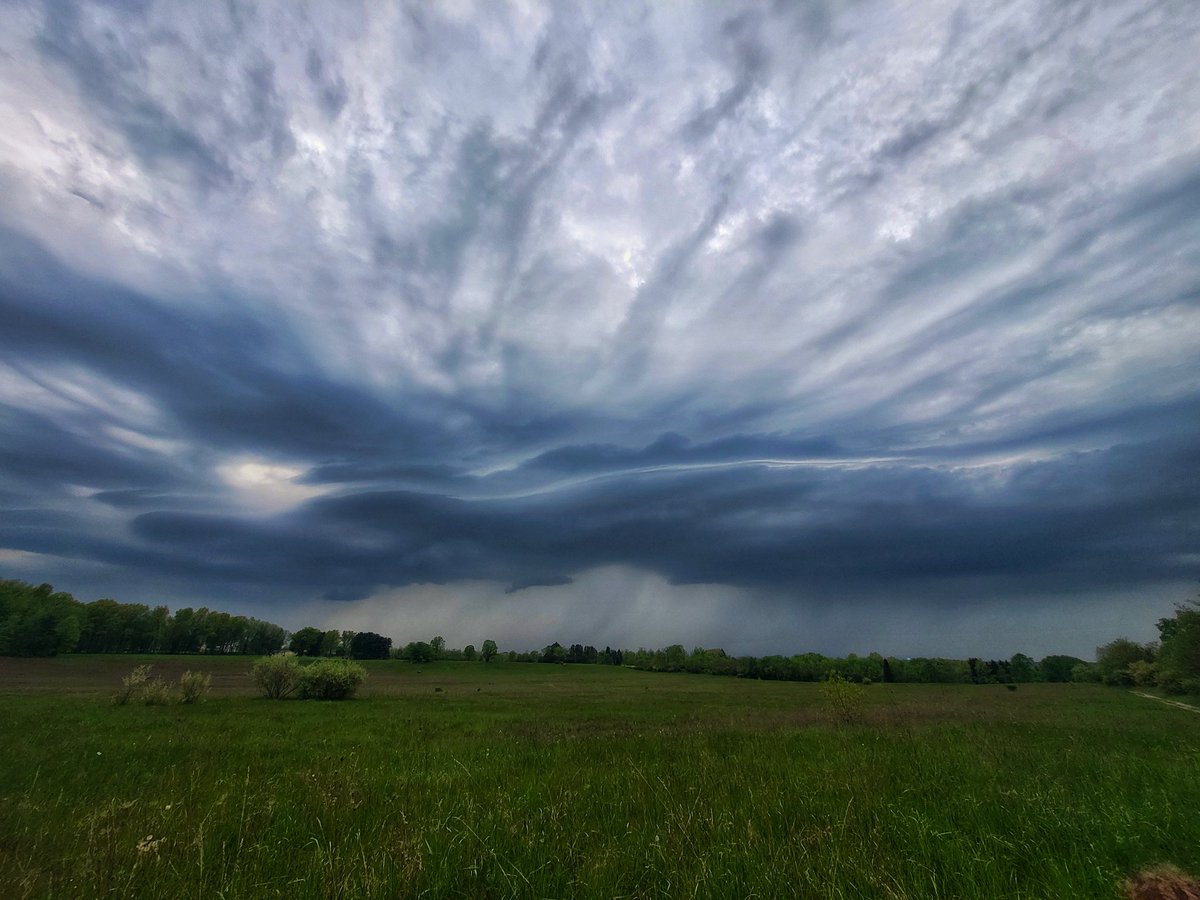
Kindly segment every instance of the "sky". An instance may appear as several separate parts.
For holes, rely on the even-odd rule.
[[[704,645],[738,653],[846,652],[952,656],[1083,655],[1120,634],[1143,640],[1200,581],[1200,20],[1190,0],[727,3],[4,2],[0,47],[0,577],[50,583],[81,598],[207,606],[279,622],[381,631],[401,643],[442,634],[452,647],[493,638],[503,647]]]

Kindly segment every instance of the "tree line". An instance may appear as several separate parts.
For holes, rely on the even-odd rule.
[[[598,649],[577,644],[566,647],[556,642],[540,650],[526,653],[509,652],[505,657],[511,662],[572,663],[591,663],[619,665],[655,672],[679,672],[771,680],[816,682],[826,680],[833,674],[846,681],[858,683],[988,683],[1065,682],[1073,680],[1073,669],[1086,662],[1074,656],[1052,655],[1038,661],[1019,653],[1006,660],[885,657],[878,653],[832,657],[813,652],[792,655],[730,656],[722,649],[695,647],[689,652],[680,643],[657,649]]]
[[[21,656],[50,656],[60,653],[193,653],[267,655],[280,651],[286,645],[287,633],[281,626],[250,617],[202,608],[179,608],[172,614],[166,606],[126,603],[105,598],[84,604],[65,592],[56,592],[50,584],[32,585],[12,579],[0,581],[0,655]]]
[[[1097,648],[1097,661],[1079,674],[1081,679],[1108,684],[1159,688],[1169,694],[1200,694],[1200,602],[1177,606],[1175,615],[1157,620],[1159,639],[1143,644],[1121,637]]]
[[[173,613],[164,605],[151,606],[105,599],[84,603],[46,583],[35,586],[18,580],[0,580],[0,656],[52,656],[60,653],[233,654],[267,656],[286,651],[305,657],[341,657],[357,659],[407,658],[417,662],[439,659],[475,659],[476,649],[446,650],[444,638],[436,637],[430,642],[413,642],[394,652],[391,638],[370,631],[324,630],[309,626],[292,633],[275,623],[207,608],[180,607]],[[485,640],[478,656],[488,662],[498,653],[495,641]]]
[[[201,608],[180,608],[172,614],[166,606],[121,603],[107,598],[85,604],[47,584],[35,585],[4,579],[0,583],[0,655],[47,656],[59,653],[185,653],[271,655],[286,649],[299,656],[368,659],[402,659],[417,663],[448,660],[617,665],[658,672],[686,672],[767,680],[822,681],[833,675],[850,682],[1015,684],[1031,682],[1084,682],[1157,687],[1169,693],[1200,694],[1200,602],[1178,607],[1174,615],[1157,621],[1160,639],[1143,645],[1122,637],[1097,648],[1095,663],[1067,655],[1049,655],[1038,661],[1020,652],[1007,659],[898,658],[877,653],[831,657],[816,653],[732,657],[719,648],[694,647],[689,653],[680,643],[653,650],[635,650],[553,642],[540,650],[500,652],[493,639],[459,649],[447,648],[443,636],[394,647],[391,638],[376,633],[306,627],[289,634],[282,626],[249,617]]]

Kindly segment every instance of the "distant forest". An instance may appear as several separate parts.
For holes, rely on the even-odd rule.
[[[208,610],[181,607],[172,615],[166,606],[122,603],[106,598],[83,604],[67,592],[56,592],[50,584],[34,586],[20,581],[0,580],[0,656],[50,656],[62,653],[194,653],[267,655],[281,651],[287,643],[287,632],[280,626],[249,617]]]
[[[271,655],[285,650],[307,657],[395,658],[420,663],[442,660],[504,660],[516,663],[586,664],[618,665],[658,672],[687,672],[769,680],[820,681],[835,675],[852,682],[1019,684],[1033,682],[1101,682],[1109,684],[1159,687],[1170,693],[1200,694],[1200,605],[1179,606],[1174,616],[1158,620],[1161,639],[1144,645],[1120,638],[1098,648],[1095,663],[1067,655],[1051,655],[1038,660],[1021,653],[1002,660],[885,657],[876,652],[865,656],[828,657],[818,653],[732,657],[721,649],[697,647],[689,652],[680,644],[653,650],[599,649],[590,645],[553,643],[539,650],[500,652],[492,639],[460,649],[447,648],[441,636],[393,648],[392,639],[376,633],[302,628],[292,634],[274,623],[204,608],[179,608],[172,614],[166,606],[121,603],[107,598],[85,604],[45,583],[37,586],[14,580],[0,580],[0,656],[51,656],[60,653],[130,653]]]

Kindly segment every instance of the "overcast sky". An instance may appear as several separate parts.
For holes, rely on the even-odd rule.
[[[503,646],[704,644],[736,651],[983,655],[1090,653],[1113,636],[1154,637],[1154,620],[1196,592],[1200,569],[1200,26],[1194,2],[645,3],[439,3],[4,3],[0,43],[0,576],[50,582],[81,597],[214,607],[278,621],[380,630],[401,642],[444,634],[452,647],[493,637]]]

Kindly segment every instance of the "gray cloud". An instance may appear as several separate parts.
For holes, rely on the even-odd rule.
[[[751,612],[800,642],[785,626],[788,609],[844,637],[860,610],[936,609],[978,623],[970,604],[1028,595],[1076,611],[1089,591],[1118,609],[1200,576],[1200,25],[1178,5],[778,5],[181,8],[171,4],[16,4],[0,43],[0,563],[86,594],[89,581],[142,596],[147,578],[174,597],[245,596],[282,617],[322,599],[374,610],[446,595],[420,585],[462,585],[481,621],[497,610],[576,609],[636,582],[639,600],[613,606],[598,627],[701,599],[708,637]]]

